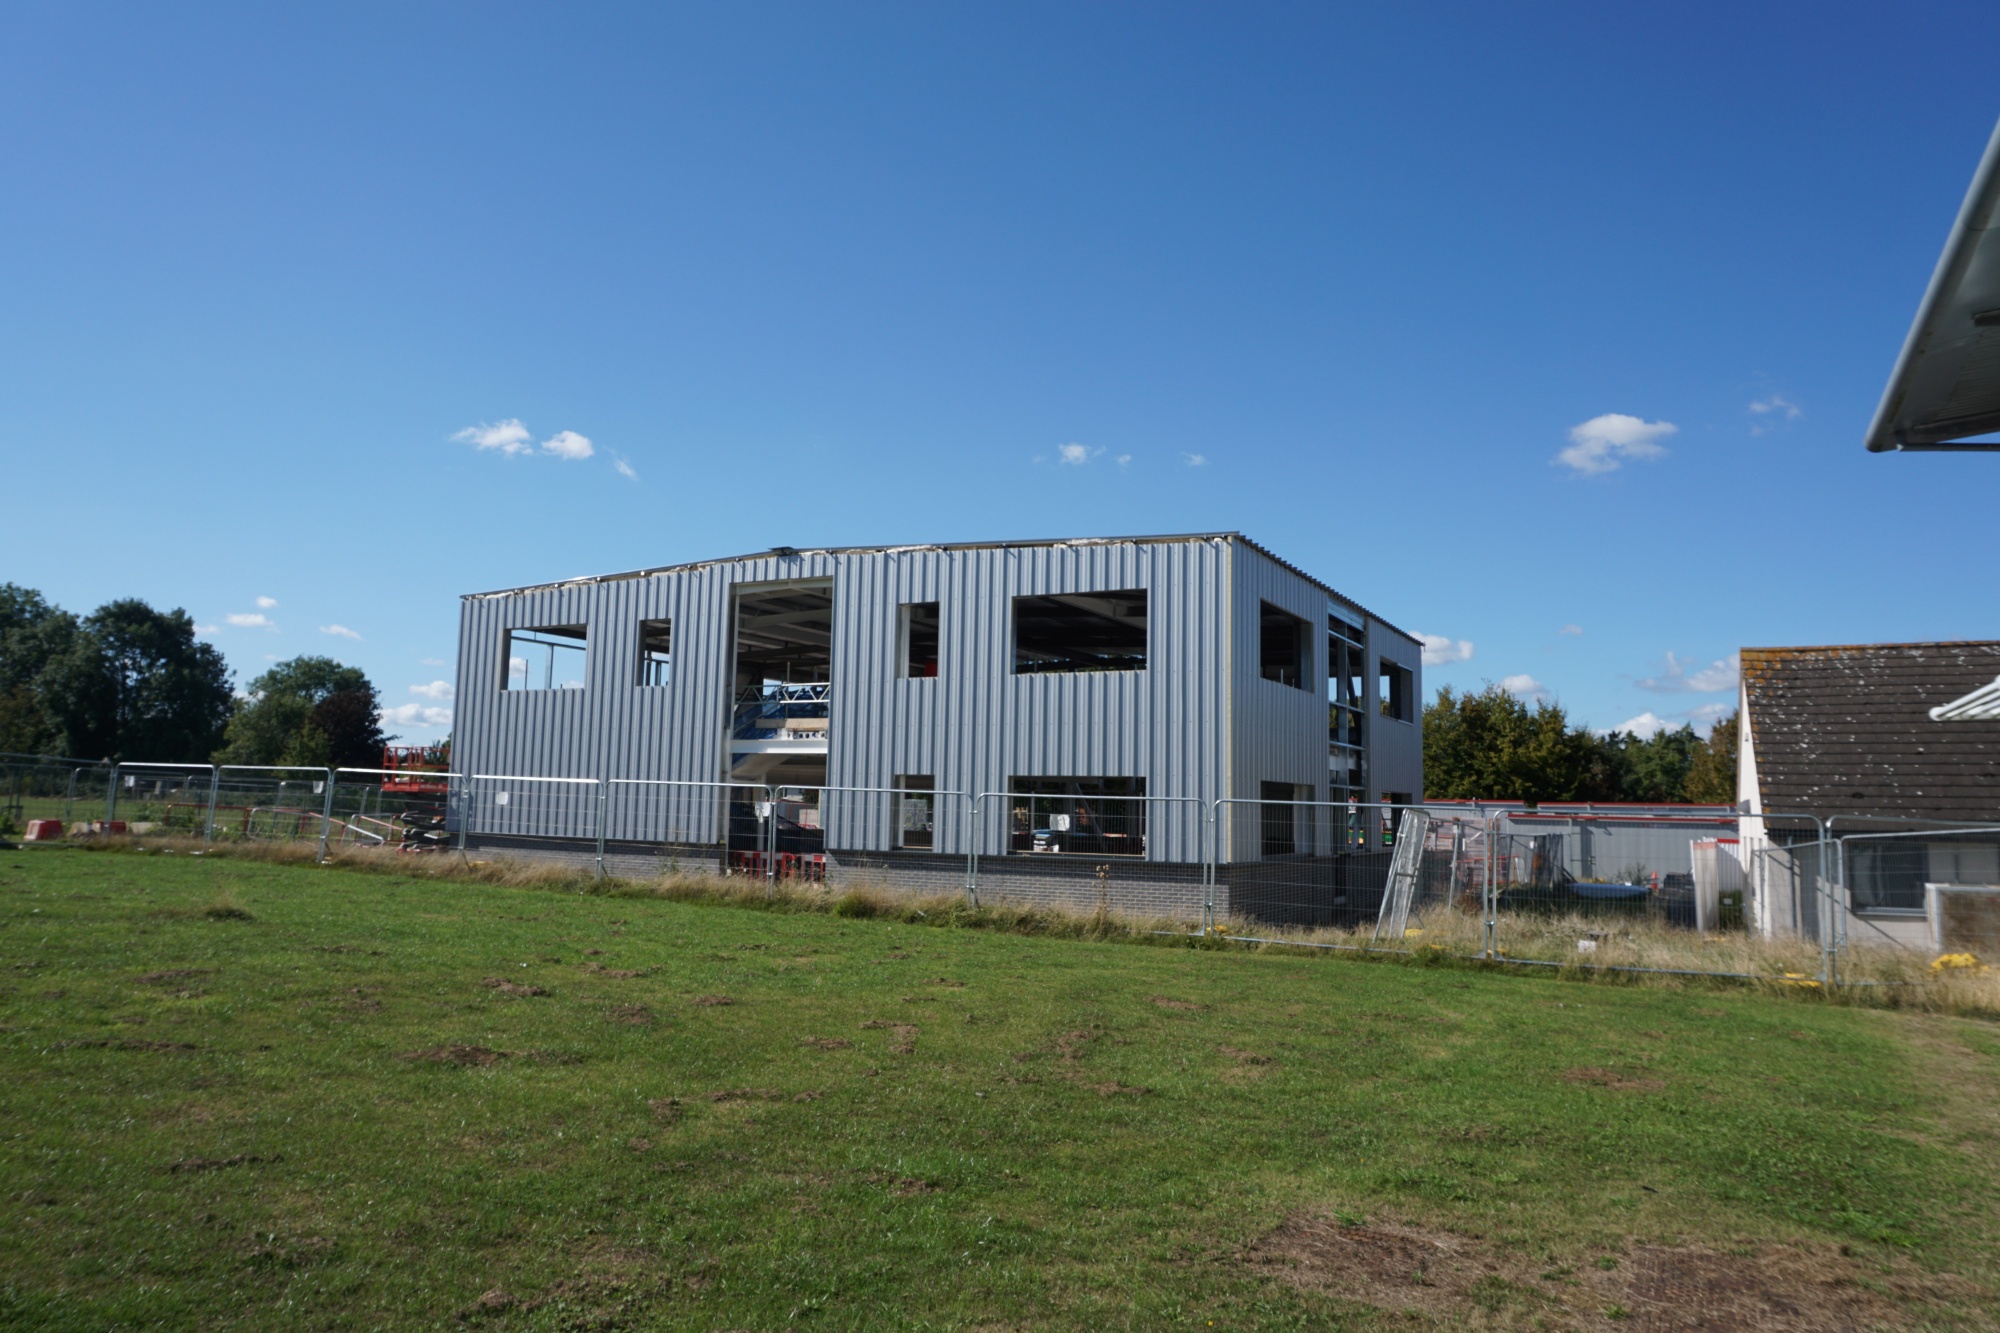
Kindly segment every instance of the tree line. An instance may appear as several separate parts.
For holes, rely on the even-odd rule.
[[[1423,712],[1425,794],[1432,799],[1478,799],[1564,802],[1579,801],[1735,804],[1738,720],[1734,713],[1716,722],[1705,738],[1690,724],[1643,739],[1627,733],[1598,734],[1570,723],[1561,705],[1542,700],[1531,706],[1494,683],[1480,691],[1457,693],[1445,686]]]
[[[275,664],[238,694],[221,652],[197,639],[193,619],[183,610],[159,611],[139,599],[112,600],[85,617],[64,610],[33,589],[0,583],[0,752],[111,760],[357,767],[379,767],[386,738],[380,728],[378,691],[362,671],[322,656],[302,656]]]

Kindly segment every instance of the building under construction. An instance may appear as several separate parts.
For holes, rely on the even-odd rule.
[[[1407,803],[1421,795],[1421,646],[1415,638],[1237,533],[1156,537],[774,551],[466,596],[461,621],[453,769],[468,776],[465,835],[475,845],[602,837],[611,858],[835,879],[859,871],[884,882],[942,889],[960,882],[968,856],[981,857],[981,882],[1074,901],[1113,882],[1120,907],[1180,910],[1204,862],[1241,863],[1328,851],[1339,837],[1301,803]],[[1253,817],[1216,820],[1217,800],[1259,803]]]

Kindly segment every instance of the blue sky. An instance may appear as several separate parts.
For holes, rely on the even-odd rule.
[[[1439,648],[1426,683],[1542,689],[1592,725],[1713,715],[1741,645],[1994,637],[2000,596],[1990,576],[1996,456],[1867,456],[1861,437],[2000,103],[1948,58],[2000,40],[1992,5],[934,6],[10,6],[0,13],[0,515],[0,573],[82,611],[120,595],[188,609],[246,681],[276,658],[325,651],[368,669],[412,739],[446,725],[459,593],[767,547],[1241,529]]]

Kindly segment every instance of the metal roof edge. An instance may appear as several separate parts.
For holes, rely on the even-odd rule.
[[[504,597],[590,584],[600,584],[686,572],[709,567],[763,559],[815,555],[828,556],[1039,547],[1228,541],[1239,542],[1419,647],[1419,639],[1244,534],[1233,530],[1193,533],[1098,537],[1071,537],[1005,541],[907,543],[797,548],[777,547],[744,554],[696,560],[602,575],[580,577],[460,595],[462,601]]]

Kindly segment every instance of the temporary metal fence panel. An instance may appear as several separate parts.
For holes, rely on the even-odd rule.
[[[1399,831],[1408,814],[1421,806],[1228,798],[1214,803],[1215,845],[1233,849],[1233,858],[1216,863],[1211,876],[1226,890],[1228,916],[1270,926],[1347,929],[1374,925],[1382,916]],[[1454,809],[1433,817],[1427,813],[1411,851],[1410,910],[1448,902],[1456,895],[1474,894],[1486,841],[1485,822]]]
[[[0,754],[0,828],[22,833],[34,821],[52,821],[61,825],[65,833],[81,830],[100,816],[106,802],[110,773],[110,764],[52,756]]]
[[[115,764],[105,806],[102,830],[138,838],[155,837],[193,837],[209,840],[213,832],[213,816],[218,794],[219,770],[211,764],[134,761]]]
[[[1837,838],[1844,887],[1842,919],[1848,938],[1871,943],[1892,943],[1916,949],[1939,947],[1929,915],[1929,885],[2000,885],[2000,825],[1953,826],[1846,833]]]
[[[1695,876],[1695,842],[1736,834],[1736,820],[1671,814],[1588,813],[1563,809],[1549,812],[1514,810],[1494,812],[1495,893],[1500,910],[1607,917],[1636,917],[1693,929],[1699,924]]]
[[[1383,906],[1377,922],[1374,938],[1379,941],[1385,937],[1398,942],[1405,937],[1419,878],[1429,822],[1428,811],[1413,808],[1404,813],[1397,830]]]
[[[969,803],[970,823],[966,868],[968,898],[975,902],[994,895],[1085,910],[1105,909],[1207,922],[1212,909],[1206,804],[1196,797],[1023,791],[979,792]],[[1183,856],[1167,855],[1168,840]]]
[[[707,870],[765,875],[770,836],[767,826],[772,803],[771,790],[763,784],[639,779],[610,779],[605,788],[604,835],[607,845],[650,853],[665,873]]]
[[[390,847],[409,853],[444,851],[461,846],[469,790],[466,775],[445,770],[415,769],[340,768],[334,772],[334,784],[323,803],[321,856],[333,847]]]
[[[526,841],[587,841],[595,846],[601,835],[603,811],[603,784],[595,778],[489,774],[474,774],[467,778],[466,823],[468,838],[499,838]]]
[[[270,841],[319,840],[323,832],[326,798],[333,771],[324,767],[268,765],[222,765],[217,768],[216,793],[210,836],[221,839]]]

